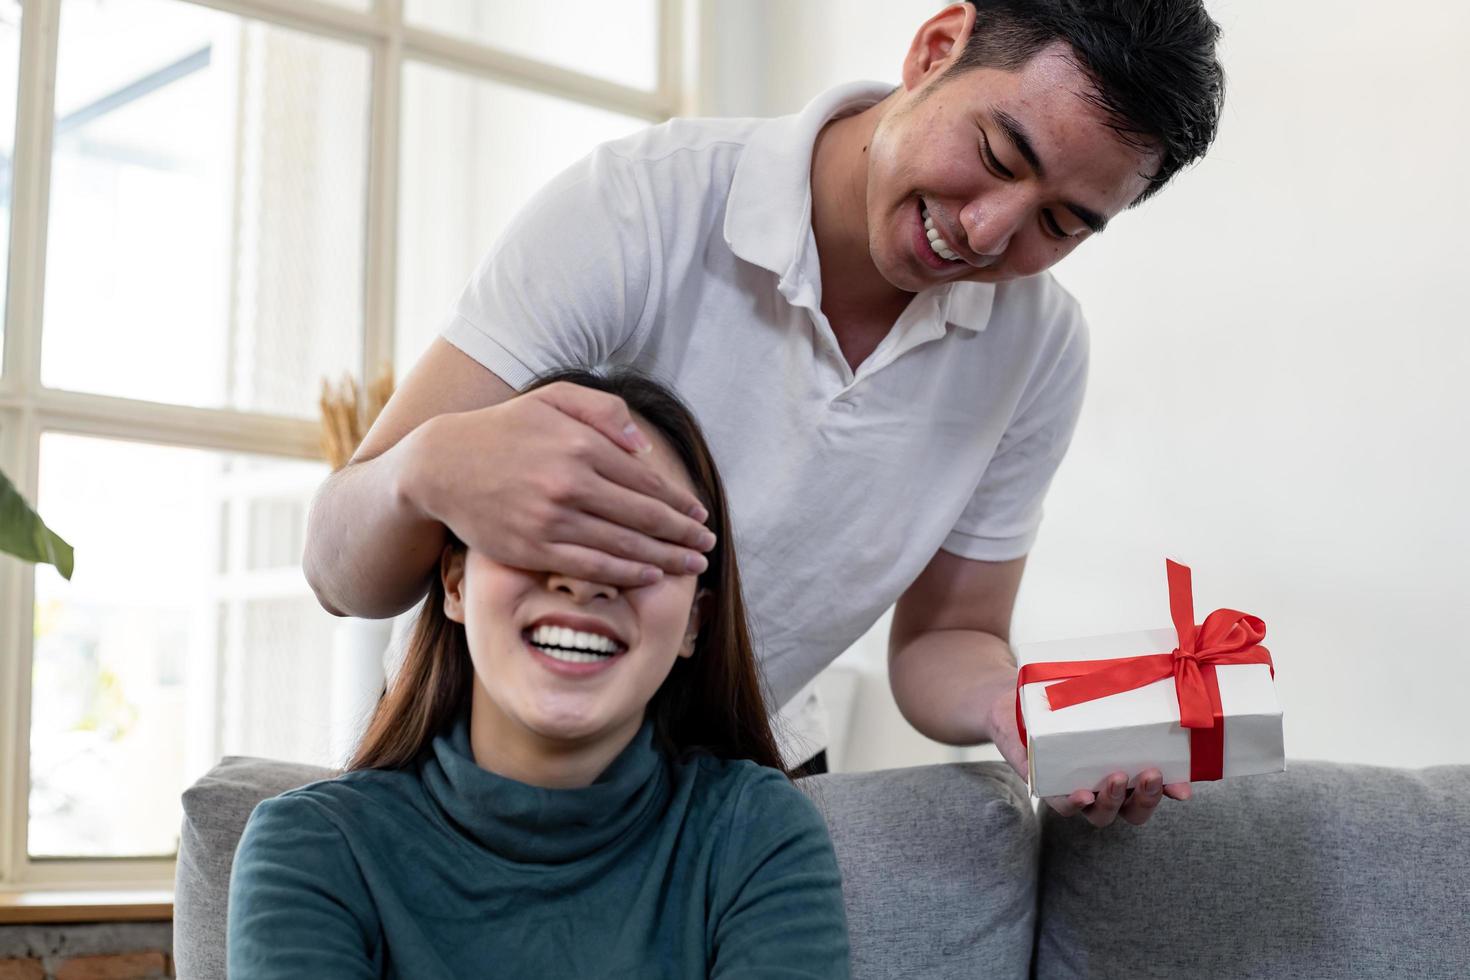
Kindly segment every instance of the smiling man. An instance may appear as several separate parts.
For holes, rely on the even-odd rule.
[[[893,604],[890,678],[899,707],[919,731],[952,745],[993,741],[1021,774],[1026,766],[1009,705],[1016,672],[1007,643],[1012,609],[1045,494],[1081,411],[1088,341],[1079,306],[1045,271],[1205,151],[1216,130],[1224,82],[1214,51],[1218,30],[1198,0],[979,0],[947,7],[918,28],[895,88],[858,82],[823,93],[797,115],[769,120],[676,120],[600,147],[537,194],[480,264],[437,339],[399,389],[349,466],[323,484],[310,517],[304,569],[325,608],[339,614],[394,615],[422,596],[449,527],[471,546],[508,565],[637,589],[662,573],[698,569],[711,542],[696,501],[652,474],[625,406],[599,392],[557,385],[516,396],[536,374],[569,364],[633,364],[670,380],[701,421],[727,480],[749,612],[773,703],[784,706],[793,764],[824,745],[810,681]],[[1125,799],[1126,773],[1050,803],[1098,823],[1146,820],[1163,795],[1187,798],[1188,785],[1161,787],[1157,770],[1141,773]]]

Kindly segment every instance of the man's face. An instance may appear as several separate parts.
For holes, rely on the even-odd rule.
[[[1108,125],[1102,112],[1083,98],[1093,88],[1062,42],[1044,49],[1016,72],[979,68],[939,82],[951,59],[951,47],[924,34],[941,19],[937,17],[922,28],[905,63],[903,92],[876,128],[869,151],[866,212],[869,249],[878,270],[895,288],[915,292],[941,282],[960,280],[998,282],[1033,275],[1052,266],[1140,195],[1158,164],[1158,155],[1126,145]],[[932,247],[930,229],[940,237]]]

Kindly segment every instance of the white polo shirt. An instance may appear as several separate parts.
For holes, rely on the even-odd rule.
[[[821,308],[821,278],[811,219],[810,166],[814,139],[825,121],[876,104],[892,87],[879,83],[853,83],[823,93],[796,115],[770,119],[675,119],[597,148],[534,195],[481,262],[454,308],[442,336],[519,391],[538,374],[571,365],[633,365],[670,384],[692,409],[710,444],[726,488],[753,634],[773,703],[784,706],[895,602],[940,548],[967,558],[998,562],[1025,555],[1038,532],[1043,497],[1070,439],[1083,398],[1088,336],[1077,302],[1046,274],[999,285],[955,282],[918,292],[875,351],[853,372]],[[793,763],[823,747],[804,695],[785,716],[815,744],[786,750]]]

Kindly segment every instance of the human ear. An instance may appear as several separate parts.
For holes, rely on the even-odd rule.
[[[441,555],[440,572],[445,594],[444,613],[450,620],[463,624],[465,620],[462,591],[466,551],[447,545]]]
[[[904,88],[911,91],[946,68],[968,39],[976,16],[976,8],[972,3],[964,2],[949,5],[921,25],[914,37],[904,61],[901,74]]]
[[[707,617],[710,611],[706,608],[713,602],[713,594],[710,590],[701,588],[695,596],[691,606],[690,615],[685,634],[678,655],[684,658],[693,657],[695,643],[697,639],[702,619]]]

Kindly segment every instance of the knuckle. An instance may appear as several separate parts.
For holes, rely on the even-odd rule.
[[[532,510],[532,523],[534,530],[544,537],[558,538],[569,534],[573,528],[573,515],[566,509],[550,498],[542,498]]]
[[[626,528],[620,528],[614,533],[612,543],[619,552],[628,555],[636,555],[641,552],[642,536]]]
[[[629,415],[626,404],[622,398],[613,394],[599,391],[594,393],[597,400],[596,410],[599,415],[606,423],[613,424],[622,423]]]
[[[589,462],[595,458],[599,447],[596,440],[588,433],[578,433],[568,439],[567,446],[569,454],[574,458],[583,462]]]
[[[543,506],[537,510],[533,523],[543,536],[555,538],[563,537],[569,530],[570,524],[567,513],[560,508],[551,505],[549,501],[543,501]]]
[[[662,504],[655,503],[646,507],[644,511],[646,526],[656,530],[660,537],[673,542],[678,542],[692,537],[686,530],[680,517],[672,508]]]
[[[545,478],[542,489],[546,500],[556,504],[568,504],[573,501],[576,493],[576,485],[568,476],[560,474],[552,474]]]
[[[525,405],[553,403],[560,396],[568,392],[570,386],[565,382],[555,382],[522,393],[511,401]]]

